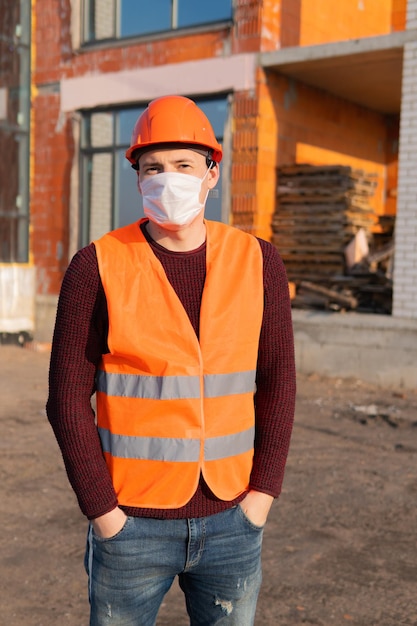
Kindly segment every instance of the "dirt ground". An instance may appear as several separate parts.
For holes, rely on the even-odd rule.
[[[274,505],[266,527],[263,553],[264,581],[257,612],[256,626],[320,625],[392,626],[417,625],[417,390],[383,389],[355,380],[327,379],[300,375],[295,427],[282,496]],[[59,451],[45,415],[49,353],[0,344],[0,496],[1,500],[0,569],[0,624],[6,626],[87,626],[88,612],[83,556],[86,526],[67,481]],[[184,626],[188,623],[180,592],[175,584],[161,609],[158,626]]]

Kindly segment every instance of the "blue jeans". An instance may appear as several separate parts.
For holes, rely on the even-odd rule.
[[[178,574],[180,586],[184,593],[191,626],[211,626],[215,624],[233,626],[253,626],[257,599],[261,582],[261,550],[263,529],[253,524],[245,515],[239,505],[210,517],[176,520],[164,520],[128,517],[121,531],[109,540],[96,537],[90,526],[85,563],[89,576],[90,626],[154,626],[160,606],[174,579]]]

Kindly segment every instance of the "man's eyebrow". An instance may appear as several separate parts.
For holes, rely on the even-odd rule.
[[[153,158],[149,158],[147,161],[146,157],[143,162],[143,166],[148,166],[163,165],[163,162],[159,160]],[[188,163],[192,163],[194,162],[192,158],[192,157],[187,156],[183,156],[172,161],[170,162],[174,164],[184,163],[184,162]]]

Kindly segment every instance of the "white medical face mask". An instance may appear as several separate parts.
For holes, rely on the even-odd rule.
[[[140,188],[143,198],[144,213],[150,220],[165,227],[185,226],[191,223],[201,211],[204,208],[208,193],[203,203],[200,202],[201,186],[209,171],[210,167],[202,179],[191,175],[173,172],[160,173],[149,177],[140,182]]]

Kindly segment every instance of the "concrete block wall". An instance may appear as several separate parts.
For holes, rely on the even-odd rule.
[[[393,317],[417,320],[417,41],[405,44],[404,52],[402,98],[399,152],[399,174],[398,197],[395,236],[396,247],[395,254],[393,308]],[[417,29],[417,0],[408,0],[407,29]]]
[[[415,365],[417,357],[417,327],[414,320],[398,320],[391,316],[369,314],[365,315],[352,313],[347,315],[318,311],[296,310],[292,311],[295,337],[295,349],[297,370],[306,374],[313,373],[330,377],[355,378],[386,387],[416,389],[417,383],[417,369]]]

